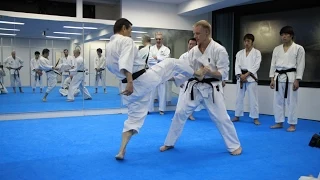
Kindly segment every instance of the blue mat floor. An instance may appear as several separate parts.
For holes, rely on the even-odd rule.
[[[32,87],[23,87],[24,93],[13,93],[12,88],[7,88],[9,92],[8,94],[0,94],[0,101],[6,103],[0,103],[0,114],[17,113],[43,112],[54,111],[68,111],[72,110],[93,109],[100,109],[121,108],[121,99],[119,93],[118,87],[107,87],[107,93],[105,94],[103,93],[103,89],[99,88],[98,94],[94,94],[96,88],[92,87],[87,87],[93,99],[84,101],[82,95],[75,97],[75,102],[66,102],[66,97],[61,96],[59,92],[59,87],[58,86],[47,96],[47,102],[42,102],[42,99],[45,93],[39,94],[39,87],[36,91],[36,93],[32,93]],[[172,101],[172,105],[176,105],[177,101],[177,97],[173,97]],[[156,102],[154,106],[159,106]]]
[[[148,116],[139,135],[134,136],[128,146],[126,158],[123,162],[115,161],[114,156],[118,150],[121,139],[121,132],[126,115],[110,115],[32,120],[0,121],[0,180],[7,180],[23,179],[28,180],[67,180],[71,179],[80,180],[85,179],[96,180],[180,180],[193,179],[206,180],[298,180],[299,176],[311,174],[317,176],[320,171],[320,148],[309,148],[308,144],[312,135],[320,131],[320,122],[304,120],[300,120],[295,133],[289,133],[282,129],[272,130],[268,127],[273,124],[274,120],[272,116],[261,115],[262,126],[255,126],[249,118],[243,118],[241,122],[235,123],[239,138],[243,147],[243,154],[239,156],[232,156],[227,152],[223,141],[214,124],[208,118],[207,111],[203,110],[194,114],[197,120],[187,122],[182,135],[176,145],[175,149],[166,152],[160,153],[159,148],[163,143],[174,112],[169,112],[162,116],[157,113],[153,113]],[[228,113],[233,116],[233,112]]]

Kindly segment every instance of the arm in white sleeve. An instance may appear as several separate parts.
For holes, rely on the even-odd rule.
[[[297,58],[296,79],[302,80],[300,79],[302,79],[305,67],[305,51],[303,47],[299,47],[298,52]]]
[[[240,59],[239,55],[240,57],[239,53],[239,51],[236,55],[235,70],[235,75],[239,75],[242,74],[240,64]]]
[[[45,62],[45,60],[39,59],[39,66],[42,70],[47,71],[54,69],[53,68],[53,66],[48,64],[49,63]]]
[[[248,71],[252,73],[252,74],[256,74],[260,67],[261,59],[261,52],[257,50],[255,50],[255,54],[256,52],[254,59],[254,60],[251,67],[247,69],[249,70]]]
[[[125,74],[126,71],[131,72],[129,73],[133,73],[133,69],[134,55],[134,48],[136,48],[134,43],[132,39],[128,38],[126,38],[121,46],[120,53],[119,62],[119,71],[124,74]],[[123,70],[127,70],[125,71]]]
[[[35,68],[33,58],[30,62],[31,71],[35,71]]]
[[[275,48],[273,51],[271,63],[270,68],[269,77],[272,78],[275,76],[275,72],[276,68],[275,69],[276,61],[276,57]]]
[[[94,61],[94,69],[97,69],[99,67],[98,63],[99,65],[99,61],[97,56]]]
[[[20,67],[24,67],[23,66],[24,61],[19,58],[20,66]]]
[[[218,71],[221,75],[221,79],[223,80],[227,78],[229,71],[229,58],[228,54],[225,49],[219,52],[219,57],[217,62],[216,63],[216,64]]]

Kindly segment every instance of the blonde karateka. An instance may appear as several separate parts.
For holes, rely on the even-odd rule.
[[[21,94],[22,92],[23,94],[22,85],[21,87],[20,71],[23,66],[24,61],[20,58],[16,56],[16,52],[14,51],[12,51],[10,56],[4,61],[4,65],[5,65],[8,70],[9,68],[10,76],[11,86],[13,89],[14,93],[16,93],[16,86],[18,86]]]

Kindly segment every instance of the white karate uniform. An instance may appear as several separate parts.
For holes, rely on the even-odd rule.
[[[95,59],[94,68],[97,69],[103,70],[98,72],[96,70],[95,86],[95,88],[98,88],[99,82],[99,80],[101,80],[101,84],[104,89],[106,88],[106,69],[105,71],[106,65],[106,60],[104,56],[101,56],[99,59],[98,55]]]
[[[3,82],[3,77],[7,75],[6,74],[5,72],[1,67],[0,69],[0,94],[7,94],[8,92]]]
[[[174,146],[181,134],[184,126],[187,119],[200,104],[203,104],[206,108],[209,114],[210,119],[215,123],[227,147],[227,150],[231,152],[234,151],[240,147],[240,143],[237,136],[236,130],[227,112],[222,92],[221,91],[221,81],[211,82],[211,86],[205,83],[196,83],[197,81],[193,80],[188,85],[186,92],[184,92],[178,104],[168,133],[164,145],[167,146]],[[194,70],[199,69],[202,65],[209,66],[211,71],[220,71],[223,80],[227,75],[229,71],[229,59],[226,50],[219,44],[212,40],[211,41],[203,54],[202,54],[197,46],[190,50],[188,56],[188,60],[190,65]],[[174,77],[176,85],[183,83],[188,79],[181,76]],[[194,100],[191,100],[191,94],[193,88]],[[204,77],[208,79],[212,77]]]
[[[67,57],[63,56],[64,57],[61,57],[60,61],[60,65],[65,64],[70,65],[71,67],[75,66],[75,64],[74,57],[69,55]],[[66,71],[62,72],[61,86],[62,88],[65,80],[65,79],[69,77],[70,73],[68,72],[64,72]]]
[[[296,113],[298,97],[298,90],[293,91],[293,82],[297,79],[302,79],[305,67],[305,52],[304,48],[300,45],[293,43],[285,53],[282,45],[277,46],[273,51],[272,60],[270,70],[270,78],[274,77],[276,87],[276,80],[277,76],[279,76],[278,81],[279,81],[278,88],[277,92],[275,86],[274,99],[274,106],[275,122],[280,123],[285,121],[285,107],[287,107],[289,111],[288,112],[288,123],[293,125],[297,123],[298,119]],[[289,82],[288,87],[288,96],[286,99],[284,98],[286,82],[286,75],[284,74],[279,75],[276,71],[277,70],[286,70],[292,68],[296,68],[296,72],[287,72],[288,82]]]
[[[41,89],[43,88],[43,83],[42,74],[40,77],[38,73],[36,73],[36,70],[39,70],[39,59],[37,59],[33,58],[30,62],[31,72],[32,77],[31,82],[33,90],[34,89],[36,88],[37,82],[38,82]]]
[[[46,94],[47,92],[48,94],[53,90],[57,83],[57,75],[52,69],[53,66],[51,61],[50,61],[42,56],[40,56],[39,61],[39,69],[40,69],[46,72],[47,78],[48,86],[46,90]]]
[[[151,92],[151,98],[149,104],[149,112],[155,111],[154,110],[154,100],[156,96],[156,90],[158,91],[159,109],[159,111],[165,111],[166,109],[166,102],[169,97],[167,97],[168,90],[166,85],[171,82],[163,82],[155,89]],[[170,49],[167,47],[163,45],[158,50],[157,45],[153,45],[150,49],[150,51],[148,63],[149,68],[160,62],[164,60],[170,56]],[[155,56],[157,57],[157,60],[152,57]],[[171,97],[170,95],[170,99],[171,101]],[[171,93],[172,90],[169,92]],[[172,89],[172,85],[171,88]]]
[[[244,112],[244,99],[246,91],[248,92],[249,101],[250,107],[250,112],[249,117],[255,119],[259,118],[259,114],[258,93],[258,83],[250,76],[248,76],[247,81],[248,82],[243,83],[243,86],[241,90],[240,85],[240,79],[237,80],[237,95],[236,102],[235,117],[239,117],[243,116]],[[247,57],[246,54],[246,50],[244,49],[239,51],[236,55],[235,69],[235,73],[236,75],[240,75],[242,74],[241,70],[245,70],[250,72],[257,78],[258,78],[257,73],[260,67],[261,59],[261,53],[258,49],[252,48]]]
[[[186,76],[191,77],[194,72],[187,64],[180,60],[171,58],[166,59],[166,60],[156,64],[146,70],[147,71],[133,81],[133,92],[130,96],[122,95],[123,102],[128,108],[128,119],[124,123],[123,133],[124,132],[131,130],[139,131],[143,124],[148,111],[151,91],[155,89],[160,84],[168,80],[177,74],[182,73]],[[123,36],[119,34],[115,34],[110,38],[110,42],[107,44],[106,49],[107,68],[111,73],[115,74],[120,81],[126,77],[124,74],[124,70],[134,73],[145,68],[145,59],[140,58],[137,47],[131,38]],[[126,83],[121,83],[121,91],[125,91]]]
[[[63,96],[67,96],[68,94],[68,90],[70,86],[71,80],[70,75],[69,77],[65,79],[64,83],[62,88],[59,89],[60,94]],[[80,92],[79,88],[74,92],[74,96],[78,96]]]
[[[11,87],[17,87],[15,86],[21,87],[21,82],[20,77],[19,70],[14,70],[19,67],[24,65],[23,64],[24,61],[20,59],[20,58],[16,56],[15,59],[11,56],[10,56],[4,61],[4,65],[7,67],[9,67],[14,68],[9,70],[10,74]]]
[[[81,56],[77,56],[79,57],[75,58],[75,64],[74,68],[69,70],[70,71],[70,75],[73,75],[68,91],[68,95],[67,99],[70,100],[74,100],[74,95],[77,89],[79,88],[81,93],[84,95],[84,99],[91,99],[91,95],[90,94],[85,86],[85,81],[84,83],[85,77],[85,76],[84,72],[77,72],[80,71],[84,71],[85,69],[84,65],[84,61],[82,57]]]

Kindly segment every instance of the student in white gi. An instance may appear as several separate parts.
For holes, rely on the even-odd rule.
[[[145,60],[146,65],[146,69],[148,69],[149,68],[148,63],[150,53],[151,45],[152,47],[151,43],[151,39],[150,36],[146,35],[145,34],[142,38],[142,44],[145,46],[139,50],[138,54],[139,58],[143,59],[144,60]]]
[[[228,54],[224,47],[212,40],[211,35],[211,26],[206,20],[201,20],[194,25],[193,33],[198,45],[189,51],[188,58],[190,66],[195,69],[204,66],[205,72],[205,78],[201,81],[195,78],[189,79],[187,84],[186,89],[177,105],[175,113],[168,133],[163,146],[159,147],[161,152],[168,150],[174,147],[175,144],[182,132],[187,119],[197,107],[201,104],[205,106],[209,114],[210,119],[215,123],[223,138],[229,152],[233,155],[240,155],[242,151],[235,127],[227,113],[223,95],[221,91],[221,80],[225,78],[229,71],[229,61]],[[179,79],[186,79],[179,76],[174,76],[175,82]]]
[[[69,87],[68,92],[67,101],[70,102],[74,101],[74,95],[78,88],[79,88],[84,97],[84,100],[91,100],[92,98],[90,94],[85,86],[85,81],[84,83],[85,77],[85,73],[84,75],[85,70],[83,57],[81,56],[80,55],[80,50],[75,48],[74,53],[75,60],[75,64],[74,68],[69,70],[70,72],[70,78],[72,79]]]
[[[48,59],[49,55],[49,49],[43,49],[42,54],[42,55],[39,59],[39,68],[41,71],[45,71],[46,73],[48,85],[46,91],[46,92],[42,100],[44,102],[48,101],[47,100],[47,97],[49,93],[53,90],[57,83],[57,75],[55,71],[53,70],[59,70],[59,68],[57,68],[52,65],[52,61],[51,61]]]
[[[37,83],[39,83],[40,89],[40,93],[42,93],[43,85],[42,86],[43,82],[42,75],[43,74],[42,70],[39,69],[39,62],[40,52],[36,51],[35,54],[35,58],[33,58],[30,62],[31,72],[32,80],[31,78],[33,92],[34,94],[36,87]]]
[[[119,152],[116,156],[116,160],[123,160],[125,155],[126,147],[132,135],[138,133],[144,122],[148,111],[148,103],[150,99],[150,92],[160,84],[167,81],[176,75],[181,73],[188,77],[191,77],[196,74],[199,78],[203,77],[204,68],[200,69],[196,72],[186,64],[183,60],[173,59],[169,58],[159,63],[157,63],[148,69],[145,69],[145,59],[140,58],[138,54],[138,50],[133,40],[131,39],[132,23],[126,19],[122,18],[117,20],[114,26],[114,33],[106,47],[106,51],[107,67],[110,72],[116,75],[116,77],[123,83],[121,84],[122,98],[124,103],[128,108],[128,118],[124,123],[121,146]]]
[[[13,87],[13,90],[15,94],[16,92],[16,86],[18,86],[20,91],[20,93],[24,93],[23,92],[21,85],[20,74],[19,72],[23,66],[23,60],[16,56],[16,52],[14,51],[12,51],[11,56],[10,56],[4,61],[4,65],[5,65],[8,70],[9,68],[10,75],[11,87]]]
[[[7,75],[6,74],[3,68],[3,66],[4,65],[0,64],[0,94],[7,94],[8,92],[3,82],[3,77]]]
[[[64,49],[63,54],[64,52],[64,56],[60,58],[57,64],[64,65],[69,65],[71,67],[70,70],[73,66],[74,67],[75,62],[74,61],[74,57],[69,55],[68,49]],[[61,80],[61,88],[63,87],[65,79],[69,77],[70,74],[67,68],[63,73],[62,71]]]
[[[244,112],[244,99],[246,91],[248,92],[249,101],[250,107],[250,112],[249,117],[253,119],[255,125],[260,125],[259,119],[258,89],[258,85],[257,80],[258,80],[257,71],[259,70],[261,61],[261,52],[253,47],[254,35],[250,34],[246,34],[243,39],[244,43],[245,49],[239,51],[236,55],[235,69],[235,73],[237,77],[237,96],[236,100],[235,119],[234,117],[233,122],[239,121],[241,116],[243,116]]]
[[[283,44],[276,46],[273,52],[270,70],[270,75],[271,81],[270,85],[271,89],[275,88],[274,95],[274,108],[275,120],[276,124],[270,127],[273,129],[279,128],[283,128],[283,123],[285,120],[285,108],[288,107],[288,123],[290,126],[287,130],[288,132],[292,132],[296,130],[296,125],[298,121],[297,115],[298,95],[299,83],[303,76],[304,71],[305,67],[305,52],[304,48],[300,45],[296,44],[293,40],[294,36],[294,32],[292,26],[285,26],[280,30],[280,34],[281,38]]]
[[[59,91],[61,95],[66,97],[68,94],[68,90],[70,86],[71,81],[72,79],[70,77],[69,75],[69,77],[65,79],[64,83],[62,88],[59,89]],[[74,96],[78,96],[78,95],[80,92],[79,88],[74,92]]]
[[[169,48],[163,45],[163,36],[161,32],[158,32],[155,34],[156,44],[150,48],[150,53],[148,63],[149,68],[158,63],[162,61],[170,56],[170,52]],[[163,115],[165,110],[166,110],[166,86],[167,82],[162,82],[151,94],[151,98],[149,104],[149,112],[155,111],[154,110],[154,100],[156,96],[156,90],[158,91],[159,109],[161,115]]]
[[[97,57],[95,58],[94,67],[96,72],[95,83],[95,93],[98,93],[98,89],[99,81],[101,81],[101,84],[104,89],[104,93],[107,93],[106,88],[106,70],[105,72],[106,65],[106,61],[105,56],[102,56],[102,50],[103,49],[99,48],[95,51],[97,52]]]

